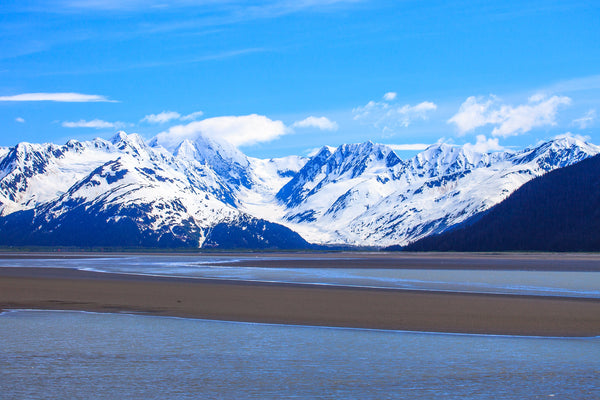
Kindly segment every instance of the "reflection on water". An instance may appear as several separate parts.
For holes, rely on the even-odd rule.
[[[239,260],[239,257],[218,256],[212,257],[176,256],[123,256],[106,258],[54,259],[0,259],[0,266],[74,268],[83,270],[116,273],[187,277],[209,279],[226,279],[271,282],[282,282],[327,285],[335,285],[422,290],[434,290],[472,292],[587,297],[600,298],[600,272],[520,271],[492,270],[437,270],[415,269],[331,268],[285,268],[286,258],[280,258],[281,268],[268,268],[223,266],[222,263]]]
[[[373,399],[396,398],[499,398],[512,399],[553,397],[563,399],[598,398],[600,339],[554,339],[411,333],[218,322],[157,317],[71,312],[20,311],[0,314],[0,386],[3,398],[137,398],[154,399],[177,398],[347,398]]]

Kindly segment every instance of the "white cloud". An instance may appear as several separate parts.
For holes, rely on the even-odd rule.
[[[488,138],[484,135],[477,135],[475,144],[467,143],[463,145],[463,149],[478,153],[486,153],[505,150],[505,148],[499,144],[499,138]]]
[[[141,119],[141,122],[146,122],[154,124],[161,124],[169,122],[174,120],[187,121],[192,121],[198,118],[203,115],[203,112],[201,111],[194,112],[186,115],[181,115],[180,113],[173,111],[164,111],[157,114],[150,114]]]
[[[180,120],[183,121],[192,121],[197,119],[203,115],[204,113],[201,111],[197,111],[180,117]]]
[[[562,105],[570,105],[571,99],[565,96],[553,96],[544,100],[540,99],[530,100],[529,104],[518,106],[514,108],[507,106],[501,107],[501,115],[504,117],[502,123],[492,131],[492,135],[504,137],[516,135],[528,132],[533,128],[550,125],[551,126],[556,125],[556,115],[558,111],[558,107]]]
[[[0,101],[42,101],[67,102],[116,102],[116,101],[107,99],[105,96],[97,95],[92,95],[76,93],[26,93],[10,96],[0,96]]]
[[[429,111],[433,111],[437,109],[437,105],[431,102],[426,101],[413,106],[406,105],[397,110],[403,114],[411,114],[409,113],[419,114],[424,113]],[[427,118],[424,115],[423,118]]]
[[[18,117],[14,119],[16,120],[15,121],[20,123],[24,123],[26,122],[25,119],[21,118],[23,117]]]
[[[591,125],[594,121],[596,118],[596,110],[594,109],[590,109],[583,117],[576,119],[572,121],[572,125],[576,125],[577,126],[581,129],[585,129]]]
[[[307,128],[311,127],[320,129],[321,130],[335,131],[339,128],[336,122],[332,121],[325,117],[319,117],[309,116],[303,120],[294,122],[292,127]]]
[[[157,114],[150,114],[145,116],[140,122],[146,122],[156,124],[160,124],[168,122],[172,120],[179,119],[182,117],[178,112],[170,111],[164,111]]]
[[[384,94],[383,99],[387,101],[392,101],[396,99],[397,95],[397,93],[395,92],[388,92]]]
[[[528,98],[528,101],[531,103],[541,102],[547,98],[547,95],[543,93],[540,92],[533,95]]]
[[[370,101],[364,106],[353,108],[354,119],[372,125],[386,133],[392,133],[399,127],[405,128],[412,124],[415,120],[427,120],[430,112],[437,110],[437,106],[434,102],[425,101],[413,106],[407,104],[402,106],[392,102],[396,97],[396,93],[390,92],[383,96],[384,100],[378,102]]]
[[[64,121],[61,125],[67,128],[84,128],[105,129],[112,128],[116,129],[124,127],[126,124],[119,122],[109,122],[98,119],[95,119],[90,121],[83,120],[75,121]]]
[[[414,144],[387,144],[385,145],[389,147],[393,150],[398,151],[419,151],[424,150],[430,146],[429,144],[416,143]]]
[[[508,137],[525,133],[536,127],[556,125],[556,117],[559,106],[571,104],[571,98],[564,96],[553,96],[548,98],[543,95],[537,94],[528,98],[528,103],[514,107],[510,105],[502,104],[498,98],[492,95],[487,99],[480,97],[469,97],[460,107],[458,113],[448,120],[448,123],[454,123],[461,135],[489,124],[496,125],[490,133],[494,136]]]
[[[472,96],[467,98],[460,107],[458,113],[448,120],[448,123],[455,123],[460,134],[464,134],[479,127],[492,123],[499,123],[501,121],[497,114],[489,111],[490,107],[496,102],[496,97],[492,95],[489,100],[483,101],[483,98]]]
[[[263,116],[255,114],[243,116],[226,116],[210,118],[199,121],[195,121],[185,125],[180,125],[174,126],[156,136],[158,143],[168,148],[172,148],[178,145],[182,141],[186,139],[194,140],[203,135],[219,140],[224,140],[235,146],[251,145],[258,143],[271,141],[289,132],[285,125],[280,121],[275,121]]]

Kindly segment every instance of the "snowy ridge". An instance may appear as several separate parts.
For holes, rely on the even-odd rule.
[[[82,142],[70,141],[65,145],[21,143],[10,149],[0,163],[0,190],[2,197],[0,207],[0,215],[5,215],[21,209],[33,208],[39,204],[55,198],[66,191],[78,180],[84,177],[91,170],[113,158],[117,149],[108,142],[101,139],[97,139],[91,142]]]
[[[434,233],[439,233],[477,213],[486,210],[501,201],[527,181],[548,171],[569,165],[600,152],[600,148],[573,138],[561,138],[516,153],[504,152],[481,154],[461,147],[444,144],[433,145],[404,163],[386,146],[368,143],[341,146],[332,153],[325,148],[309,161],[305,166],[277,195],[278,200],[287,206],[281,223],[300,233],[308,240],[319,243],[341,243],[377,246],[392,244],[404,244]]]
[[[409,160],[402,161],[390,147],[370,142],[323,148],[311,158],[293,156],[267,160],[249,158],[232,146],[204,137],[193,142],[186,140],[170,151],[153,142],[147,143],[138,135],[119,132],[109,140],[71,141],[64,145],[21,143],[11,149],[0,149],[0,217],[0,234],[21,236],[24,244],[32,234],[42,243],[58,236],[63,240],[76,233],[80,222],[112,232],[129,231],[138,243],[194,246],[219,246],[231,236],[240,237],[243,244],[277,246],[278,236],[289,246],[301,245],[301,239],[283,225],[312,243],[381,246],[407,243],[433,233],[438,233],[498,203],[526,182],[551,170],[570,165],[600,152],[599,147],[567,136],[518,152],[477,153],[459,146],[435,144]]]

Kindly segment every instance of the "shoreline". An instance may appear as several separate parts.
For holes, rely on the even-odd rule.
[[[293,325],[320,326],[439,333],[556,337],[600,337],[600,299],[423,291],[287,284],[112,274],[56,268],[37,268],[1,267],[0,272],[0,310],[25,309],[66,310],[141,314],[213,320]]]
[[[279,326],[300,327],[339,330],[351,330],[381,332],[391,332],[403,334],[445,335],[458,336],[492,337],[507,338],[549,339],[586,340],[593,340],[600,339],[600,335],[596,336],[544,336],[528,335],[506,334],[472,333],[425,331],[403,330],[353,327],[320,325],[307,325],[243,321],[201,318],[185,317],[165,315],[153,315],[144,313],[99,311],[91,311],[81,310],[28,308],[30,309],[0,309],[0,317],[13,313],[40,312],[55,313],[79,313],[97,315],[119,315],[137,317],[154,317],[168,319],[198,321],[233,324],[240,324],[274,326]]]
[[[346,252],[257,252],[189,253],[125,253],[49,252],[0,252],[0,260],[47,259],[59,260],[64,259],[70,260],[102,258],[139,257],[193,258],[198,261],[226,258],[231,259],[217,262],[221,266],[276,268],[358,268],[403,269],[458,270],[500,270],[600,272],[600,253],[522,253],[517,252],[463,253],[426,252],[422,253],[400,252]]]

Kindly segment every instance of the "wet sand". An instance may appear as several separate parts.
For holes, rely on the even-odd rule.
[[[400,269],[415,269],[506,270],[600,272],[600,253],[524,253],[514,252],[486,253],[470,253],[430,252],[422,253],[400,252],[239,252],[192,252],[170,253],[155,252],[149,253],[73,252],[0,252],[0,259],[7,260],[32,259],[73,259],[104,258],[130,256],[164,256],[175,259],[179,257],[194,257],[197,261],[226,257],[235,261],[219,262],[220,266],[246,266],[270,268],[359,268]]]
[[[475,294],[299,285],[258,283],[106,274],[65,269],[0,267],[0,309],[50,309],[139,313],[154,315],[267,323],[440,332],[540,336],[587,337],[600,335],[600,299]]]
[[[239,256],[241,260],[229,262],[220,263],[221,266],[237,266],[303,268],[376,268],[383,269],[480,270],[558,271],[600,272],[600,254],[594,253],[438,253],[380,252],[365,253],[361,252],[341,252],[339,253],[299,253],[295,255],[287,253],[247,254],[231,254],[231,256]]]

